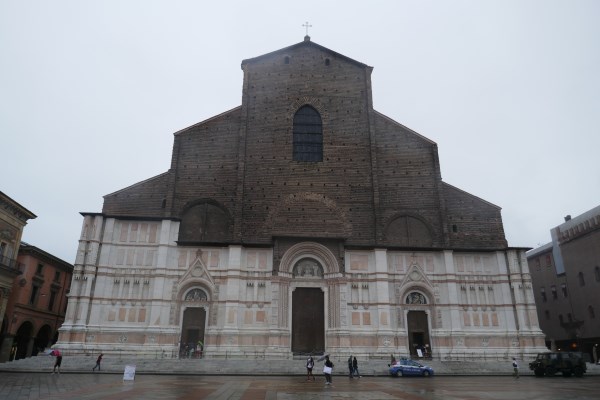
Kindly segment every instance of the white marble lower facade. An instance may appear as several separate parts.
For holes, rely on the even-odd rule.
[[[98,215],[86,215],[76,261],[66,318],[57,346],[71,353],[114,352],[170,356],[179,352],[181,341],[185,341],[186,310],[198,310],[193,326],[199,330],[206,357],[261,356],[275,358],[290,357],[293,352],[293,315],[303,307],[294,303],[294,292],[310,288],[322,292],[324,328],[323,337],[325,351],[332,353],[350,353],[365,356],[409,355],[418,341],[426,344],[435,358],[462,357],[527,356],[544,350],[544,337],[539,328],[524,249],[489,252],[423,251],[419,252],[378,249],[344,251],[344,266],[324,245],[308,240],[298,243],[286,251],[276,273],[273,273],[273,249],[233,245],[225,247],[183,247],[176,244],[179,222],[170,220],[154,221],[119,220]]]

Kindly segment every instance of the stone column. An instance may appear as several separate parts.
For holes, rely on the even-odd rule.
[[[10,288],[2,287],[0,287],[0,323],[4,320],[4,316],[5,314],[9,296],[11,292]]]
[[[12,335],[7,334],[2,337],[0,337],[1,342],[0,353],[0,363],[4,362],[9,361],[10,357],[10,354],[12,347],[14,339],[14,335]]]

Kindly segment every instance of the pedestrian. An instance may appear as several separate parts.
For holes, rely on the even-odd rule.
[[[310,381],[311,376],[313,381],[315,380],[314,374],[313,376],[312,370],[314,366],[314,361],[311,354],[309,356],[306,363],[307,375],[307,381]]]
[[[203,356],[203,349],[204,345],[202,341],[203,340],[198,340],[197,345],[197,349],[199,353],[199,358],[202,358]]]
[[[512,359],[513,375],[515,379],[519,379],[519,367],[516,358],[513,357]]]
[[[101,368],[101,363],[103,356],[102,352],[98,357],[96,361],[96,364],[93,369],[94,372],[97,367],[100,372]]]
[[[62,356],[61,352],[57,349],[54,349],[50,354],[51,356],[55,356],[56,358],[53,369],[53,372],[51,373],[56,373],[57,367],[58,369],[58,374],[60,374],[61,365],[62,361]]]
[[[352,379],[353,377],[353,359],[352,354],[348,359],[348,360],[349,378]]]
[[[330,360],[328,354],[325,358],[325,362],[323,371],[325,376],[326,381],[326,385],[331,385],[332,381],[332,372],[334,365]]]
[[[598,344],[595,344],[593,347],[593,356],[594,364],[599,364],[598,357]]]
[[[359,378],[360,378],[360,374],[359,374],[357,358],[355,357],[354,356],[352,364],[353,370],[353,375],[355,375]]]

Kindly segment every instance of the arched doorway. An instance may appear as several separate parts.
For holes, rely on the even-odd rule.
[[[292,294],[292,352],[295,354],[322,354],[325,350],[325,326],[324,303],[324,294],[321,288],[317,287],[296,287]],[[295,264],[292,272],[294,279],[299,280],[298,285],[302,285],[302,281],[306,281],[307,286],[315,280],[321,281],[324,275],[322,266],[316,260],[308,258],[303,258]]]
[[[38,332],[34,341],[34,346],[32,350],[32,355],[37,355],[37,353],[42,351],[49,346],[51,337],[51,327],[48,325],[44,325]]]
[[[427,357],[431,355],[431,342],[429,332],[429,325],[427,312],[421,308],[429,303],[424,294],[415,291],[408,293],[405,299],[405,303],[412,306],[412,309],[407,312],[407,322],[409,345],[409,349],[411,357]]]
[[[292,352],[295,354],[320,354],[324,352],[325,348],[324,309],[324,298],[323,291],[319,288],[297,288],[292,295]]]
[[[208,299],[207,293],[203,289],[197,288],[193,288],[187,292],[183,300],[189,305],[184,309],[182,321],[180,349],[180,357],[190,357],[201,356],[203,352],[206,320],[206,309],[201,305],[207,303]]]
[[[14,359],[20,359],[25,358],[31,356],[31,353],[33,345],[33,326],[31,322],[24,322],[19,328],[14,339],[13,343]]]
[[[203,349],[205,328],[206,312],[204,308],[200,307],[191,307],[184,310],[182,326],[180,355],[183,357],[191,357],[199,354]]]

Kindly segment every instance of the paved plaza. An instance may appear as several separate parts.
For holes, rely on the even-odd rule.
[[[364,377],[356,380],[335,375],[332,386],[325,386],[323,376],[318,376],[315,381],[307,382],[304,377],[222,376],[136,375],[135,381],[123,381],[123,375],[102,373],[72,374],[26,373],[16,372],[12,373],[2,372],[0,376],[0,400],[48,399],[158,399],[162,400],[179,399],[247,400],[262,399],[277,400],[300,399],[342,399],[375,400],[402,399],[411,400],[448,399],[507,400],[526,399],[531,400],[600,399],[600,376],[587,376],[583,378],[538,378],[527,376],[517,380],[507,376],[496,377],[440,376],[420,378]]]

